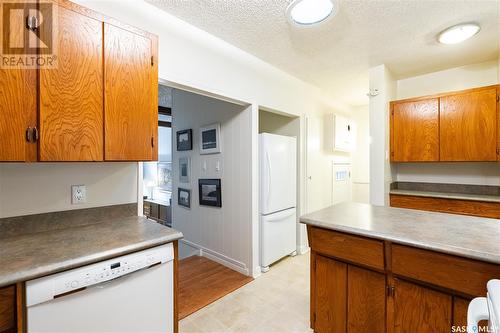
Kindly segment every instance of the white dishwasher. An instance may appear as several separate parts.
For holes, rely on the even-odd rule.
[[[173,332],[173,248],[172,243],[153,248],[30,281],[26,282],[27,328],[28,333],[49,332],[97,332],[101,333],[122,332]]]

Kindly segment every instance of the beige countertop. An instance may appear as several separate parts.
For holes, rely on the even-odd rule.
[[[32,279],[111,258],[133,252],[175,241],[183,237],[182,233],[142,217],[132,216],[105,220],[99,223],[73,226],[34,233],[18,234],[14,236],[0,239],[0,287],[18,282]],[[0,223],[0,235],[3,227]],[[8,225],[11,230],[12,225]]]
[[[401,195],[405,195],[427,197],[439,198],[452,199],[465,200],[487,202],[493,202],[500,203],[500,196],[489,195],[477,194],[472,194],[450,193],[440,192],[426,191],[410,190],[392,189],[389,194]]]
[[[373,206],[366,204],[346,202],[326,208],[322,210],[305,215],[300,218],[301,222],[310,225],[327,229],[379,239],[426,249],[493,263],[500,264],[500,220],[440,213],[427,212],[400,208]]]

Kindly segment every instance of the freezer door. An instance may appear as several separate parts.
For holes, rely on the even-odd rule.
[[[297,221],[296,214],[296,209],[292,208],[287,210],[265,216],[261,215],[261,266],[266,267],[278,260],[290,254],[296,250],[296,225]]]
[[[296,138],[278,135],[264,133],[260,135],[260,213],[265,215],[286,209],[296,207],[296,166],[297,162],[296,155]]]

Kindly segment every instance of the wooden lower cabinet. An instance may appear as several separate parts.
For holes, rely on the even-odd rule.
[[[315,332],[348,333],[364,332],[415,333],[429,332],[438,333],[463,332],[466,325],[468,303],[472,298],[486,295],[486,281],[500,278],[500,265],[493,264],[392,243],[384,240],[384,267],[380,269],[366,265],[366,259],[359,253],[360,259],[352,256],[360,251],[347,251],[345,240],[353,235],[346,234],[342,238],[339,232],[308,226],[308,235],[311,248],[311,327]],[[315,246],[319,240],[329,239],[328,246]],[[328,249],[338,247],[344,250],[332,252]],[[372,239],[356,236],[364,241],[376,241]],[[485,328],[488,323],[481,323]]]
[[[16,317],[16,291],[15,286],[10,286],[6,287],[0,288],[0,333],[12,333],[17,332]]]
[[[364,332],[385,333],[385,278],[383,274],[364,269],[319,255],[315,258],[315,284],[316,288],[314,301],[316,310],[315,317],[315,332]]]
[[[452,320],[452,296],[427,288],[412,283],[397,279],[395,280],[394,303],[394,333],[441,332],[450,332]]]
[[[319,255],[316,259],[316,295],[315,299],[316,305],[316,321],[315,332],[345,331],[346,323],[346,306],[347,292],[346,288],[347,282],[347,265]]]
[[[347,278],[347,322],[348,332],[357,333],[369,332],[374,333],[382,333],[386,331],[385,325],[386,305],[385,297],[386,293],[386,280],[383,274],[360,268],[349,264]]]

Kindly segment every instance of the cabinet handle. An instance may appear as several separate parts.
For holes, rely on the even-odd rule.
[[[25,135],[26,141],[29,142],[34,142],[32,141],[33,139],[33,131],[32,127],[28,127],[26,130]]]
[[[32,31],[36,31],[38,28],[38,18],[34,16],[28,16],[26,19],[26,25],[28,29]]]
[[[38,127],[34,127],[33,129],[34,137],[34,142],[37,142],[39,139],[39,132],[37,128]]]
[[[151,140],[151,145],[154,149],[154,138],[152,135]]]
[[[387,286],[387,295],[390,297],[394,297],[395,295],[395,287],[393,286]]]

